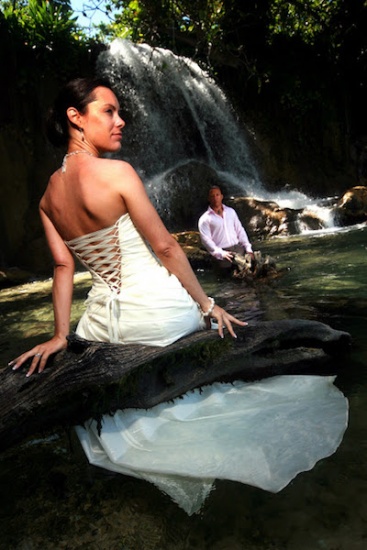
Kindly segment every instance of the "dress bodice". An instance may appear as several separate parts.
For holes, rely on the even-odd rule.
[[[78,334],[87,339],[120,343],[142,343],[150,345],[166,345],[191,332],[203,328],[203,320],[196,303],[182,286],[178,279],[162,265],[134,225],[128,212],[119,218],[112,226],[95,231],[65,242],[67,246],[92,275],[93,284],[86,302],[87,310],[79,322],[77,330]]]
[[[120,273],[121,265],[121,251],[119,243],[119,227],[122,216],[112,226],[92,232],[65,242],[68,247],[85,267],[89,269],[91,273],[100,277],[109,287],[112,291],[119,292],[121,283]]]
[[[130,215],[126,212],[111,226],[95,231],[65,242],[68,247],[80,261],[91,273],[95,284],[103,282],[114,293],[119,294],[124,283],[133,276],[137,278],[147,263],[154,266],[159,263],[133,224]]]

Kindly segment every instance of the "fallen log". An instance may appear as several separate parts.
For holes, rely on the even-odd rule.
[[[26,437],[61,426],[71,426],[83,422],[91,417],[99,419],[103,414],[126,408],[149,408],[159,403],[171,400],[193,389],[218,381],[253,380],[281,374],[336,374],[340,366],[340,359],[350,347],[351,338],[348,333],[335,330],[320,322],[304,320],[281,320],[254,323],[244,328],[236,327],[237,339],[227,336],[223,339],[219,338],[216,330],[195,333],[165,348],[136,345],[120,345],[85,341],[74,334],[70,335],[68,348],[51,359],[43,373],[25,377],[25,368],[15,372],[10,369],[4,370],[0,392],[0,451],[23,441]]]

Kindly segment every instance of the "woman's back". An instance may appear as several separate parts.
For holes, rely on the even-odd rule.
[[[80,154],[78,158],[74,157],[66,158],[64,172],[61,168],[52,175],[40,205],[51,220],[64,240],[70,240],[82,235],[113,225],[120,216],[126,213],[127,209],[122,194],[122,188],[130,183],[121,181],[121,168],[126,164],[120,161],[112,161],[108,159],[99,159]],[[120,179],[116,182],[115,166],[118,162]]]

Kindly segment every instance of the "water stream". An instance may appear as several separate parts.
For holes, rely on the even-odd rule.
[[[89,466],[73,434],[58,431],[10,450],[0,457],[0,484],[3,489],[0,505],[0,549],[61,549],[178,550],[183,549],[238,550],[361,550],[365,548],[367,533],[367,504],[365,498],[367,483],[366,451],[367,442],[367,343],[365,338],[367,321],[367,290],[366,286],[367,228],[362,226],[349,229],[255,243],[255,247],[274,256],[279,267],[288,268],[279,280],[250,289],[237,282],[219,283],[211,273],[197,273],[209,292],[225,300],[236,299],[245,307],[249,320],[255,316],[265,319],[304,318],[321,320],[336,328],[349,331],[353,338],[353,349],[337,379],[337,385],[348,397],[350,404],[350,423],[341,446],[333,456],[318,463],[312,471],[301,474],[279,494],[271,494],[248,486],[221,480],[198,515],[189,517],[151,484],[120,475],[112,475]],[[18,351],[47,336],[52,326],[50,303],[50,281],[40,282],[0,291],[1,357],[2,366]],[[77,276],[73,320],[78,319],[89,283],[85,273]]]
[[[240,120],[226,95],[210,77],[191,59],[174,55],[171,51],[160,48],[153,48],[145,44],[136,45],[127,40],[117,39],[111,43],[110,48],[98,57],[97,71],[100,75],[109,79],[120,98],[122,115],[126,122],[123,132],[122,150],[117,156],[131,163],[142,177],[151,200],[166,224],[172,229],[175,225],[173,219],[180,211],[194,212],[196,217],[205,208],[210,178],[215,176],[214,184],[220,182],[227,196],[250,196],[256,199],[274,201],[282,208],[304,209],[315,213],[325,227],[334,226],[329,205],[324,197],[311,197],[289,185],[275,192],[269,192],[263,185],[251,152],[256,140],[251,130]],[[190,173],[188,166],[200,163],[200,174],[196,178],[197,164]],[[185,222],[192,221],[189,214]]]
[[[222,300],[238,302],[248,319],[314,318],[351,333],[354,346],[337,379],[337,385],[348,397],[350,404],[350,423],[341,446],[333,456],[319,462],[312,471],[300,474],[280,493],[274,494],[229,481],[219,481],[199,514],[190,517],[151,484],[121,475],[115,475],[89,466],[73,431],[56,430],[11,449],[0,456],[0,550],[77,550],[359,550],[365,550],[367,542],[367,504],[364,496],[367,488],[367,343],[365,338],[367,317],[366,261],[367,257],[367,230],[365,226],[336,230],[329,219],[327,231],[254,243],[254,248],[270,254],[284,271],[283,277],[250,289],[237,281],[219,282],[211,272],[199,271],[198,275],[208,293]],[[282,206],[303,207],[312,201],[304,194],[288,190],[269,196],[263,188],[249,154],[245,129],[238,127],[235,115],[222,92],[191,62],[164,51],[118,41],[100,60],[100,71],[113,77],[125,99],[123,109],[127,124],[124,134],[123,154],[139,171],[148,185],[163,199],[165,195],[158,188],[166,172],[193,159],[204,163],[221,175],[237,193],[278,201]],[[39,281],[0,291],[0,364],[4,369],[11,358],[50,335],[52,330],[51,281]],[[77,274],[72,315],[73,324],[80,316],[89,283],[87,274]]]
[[[116,39],[107,51],[101,54],[98,60],[98,71],[112,82],[121,100],[122,113],[126,120],[121,156],[136,166],[146,183],[165,172],[191,160],[203,162],[215,170],[227,174],[237,188],[250,193],[261,186],[257,171],[251,158],[247,141],[248,133],[246,129],[240,127],[235,112],[221,89],[190,59],[174,55],[171,51],[160,48],[152,48],[146,44],[136,45],[126,40]]]

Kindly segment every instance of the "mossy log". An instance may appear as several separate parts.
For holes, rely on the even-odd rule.
[[[68,349],[54,356],[43,373],[25,377],[25,368],[14,372],[10,368],[4,372],[0,392],[0,450],[5,449],[23,441],[26,437],[58,427],[81,423],[91,417],[97,418],[118,408],[149,408],[158,403],[170,400],[191,390],[217,381],[254,380],[280,374],[337,374],[340,357],[349,349],[351,339],[348,333],[335,330],[322,323],[304,320],[280,320],[279,321],[253,322],[245,328],[236,328],[237,340],[227,336],[222,340],[214,330],[197,332],[165,348],[136,345],[121,345],[92,342],[70,335]]]

